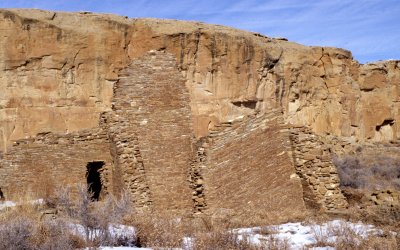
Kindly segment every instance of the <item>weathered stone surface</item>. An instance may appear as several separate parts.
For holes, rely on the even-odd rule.
[[[235,122],[226,126],[222,125],[212,131],[207,140],[208,146],[207,151],[206,167],[200,170],[205,182],[205,196],[207,200],[207,212],[215,214],[222,208],[231,211],[230,215],[239,218],[247,213],[256,218],[261,218],[266,215],[265,211],[269,211],[267,216],[270,221],[277,219],[284,214],[298,215],[304,212],[304,203],[299,201],[298,197],[302,197],[302,188],[299,179],[290,177],[294,174],[294,169],[290,158],[287,153],[290,149],[289,134],[283,130],[281,113],[276,109],[266,114],[252,117],[243,122]]]
[[[369,199],[372,204],[380,206],[387,206],[389,207],[398,206],[396,207],[400,206],[400,194],[398,191],[394,190],[386,190],[382,191],[377,191],[370,194]]]
[[[338,174],[335,167],[332,162],[330,155],[329,148],[325,147],[326,144],[308,128],[292,128],[290,136],[294,154],[293,160],[297,173],[303,181],[303,188],[307,207],[317,207],[322,210],[327,210],[345,208],[347,203],[339,187],[340,184]]]
[[[133,61],[130,66],[120,72],[120,77],[114,88],[113,111],[107,125],[112,132],[112,142],[116,144],[121,143],[127,143],[121,149],[137,150],[137,154],[126,154],[130,157],[134,158],[136,163],[124,162],[115,162],[115,169],[122,174],[123,180],[128,183],[127,188],[134,193],[133,197],[137,207],[150,206],[159,211],[172,210],[179,212],[192,211],[191,190],[187,183],[188,171],[192,158],[192,140],[193,136],[191,112],[189,101],[189,94],[184,79],[176,67],[177,63],[174,57],[170,54],[155,51],[147,54],[141,58]],[[131,174],[126,171],[133,168],[136,174]],[[141,180],[135,177],[141,174]]]
[[[398,61],[380,62],[363,66],[352,60],[351,53],[344,50],[332,48],[308,47],[281,40],[261,37],[249,32],[198,23],[150,19],[130,19],[109,15],[61,13],[54,13],[36,10],[1,10],[0,28],[2,32],[0,55],[1,82],[0,107],[1,143],[4,149],[10,141],[35,135],[39,132],[71,132],[96,126],[99,114],[111,108],[113,83],[118,79],[118,71],[127,66],[131,59],[137,58],[150,50],[165,50],[175,55],[189,89],[196,136],[206,135],[210,127],[245,115],[279,106],[283,107],[285,119],[290,123],[310,126],[316,134],[331,134],[365,140],[385,141],[399,137],[399,85],[400,77]]]
[[[293,205],[285,212],[288,216],[293,209],[303,210],[304,205],[302,199],[315,202],[323,209],[332,209],[347,206],[338,187],[339,180],[331,160],[331,155],[356,144],[395,141],[400,137],[399,121],[400,117],[400,61],[391,61],[362,65],[353,60],[350,51],[335,48],[309,47],[240,30],[201,23],[151,19],[130,19],[118,16],[87,13],[66,13],[35,10],[1,10],[0,15],[0,134],[0,185],[8,196],[22,189],[37,192],[38,174],[48,175],[48,179],[71,183],[84,182],[87,161],[105,161],[104,180],[105,191],[119,192],[124,188],[129,191],[137,208],[169,209],[180,213],[190,210],[196,214],[235,214],[254,203],[260,208],[273,203],[271,213],[284,201]],[[279,201],[267,201],[263,194],[279,194]],[[238,181],[244,185],[242,190],[238,186]]]
[[[52,192],[59,185],[69,185],[75,183],[84,183],[87,172],[85,168],[89,162],[102,161],[105,165],[100,174],[103,188],[101,195],[109,192],[118,194],[124,189],[128,191],[136,211],[153,211],[173,213],[177,215],[206,215],[212,218],[220,216],[220,210],[229,211],[230,216],[250,224],[255,217],[260,221],[281,221],[305,213],[305,208],[302,196],[302,187],[298,178],[291,178],[295,169],[287,153],[290,149],[290,140],[288,132],[284,129],[282,113],[278,110],[242,118],[238,121],[216,125],[209,135],[198,140],[195,136],[188,90],[185,84],[185,80],[178,69],[176,59],[172,54],[160,51],[151,51],[138,59],[132,60],[131,64],[119,73],[119,78],[114,87],[111,111],[105,112],[100,117],[99,128],[61,135],[53,133],[48,133],[29,139],[16,141],[0,161],[0,176],[4,177],[0,183],[9,196],[18,195],[19,190],[40,197]],[[42,175],[37,180],[38,172]],[[34,168],[29,164],[37,164]],[[47,181],[43,186],[43,180]]]
[[[4,191],[7,199],[19,199],[22,195],[27,195],[33,198],[40,197],[45,197],[52,194],[58,188],[67,186],[73,183],[86,183],[86,166],[88,162],[98,161],[102,161],[106,163],[101,172],[101,177],[103,185],[103,193],[107,193],[112,190],[112,159],[109,153],[110,147],[108,143],[107,135],[104,131],[97,129],[92,130],[84,130],[77,133],[72,133],[65,135],[45,134],[36,136],[34,139],[20,140],[15,143],[8,153],[0,157],[0,184]]]

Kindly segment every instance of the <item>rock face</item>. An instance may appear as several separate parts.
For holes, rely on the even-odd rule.
[[[237,214],[242,210],[258,207],[260,212],[270,203],[270,214],[279,211],[279,204],[292,204],[283,214],[287,217],[295,211],[304,211],[303,197],[311,200],[323,209],[333,209],[347,206],[338,187],[338,177],[330,158],[329,136],[354,143],[391,142],[400,138],[400,61],[391,61],[362,65],[352,59],[351,53],[341,49],[304,46],[280,39],[273,39],[254,33],[200,23],[150,19],[130,19],[113,15],[49,12],[37,10],[4,10],[0,11],[0,119],[0,186],[9,197],[25,190],[38,193],[40,174],[55,184],[85,182],[90,161],[104,163],[100,173],[103,193],[129,190],[136,208],[151,208],[179,213],[212,214]]]

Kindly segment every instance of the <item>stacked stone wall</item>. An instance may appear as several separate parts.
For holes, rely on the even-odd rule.
[[[189,184],[192,191],[192,199],[194,203],[194,215],[202,215],[207,207],[207,203],[205,195],[205,187],[204,183],[203,170],[202,170],[205,166],[207,159],[207,149],[206,151],[207,143],[207,136],[197,141],[195,145],[196,152],[195,152],[193,161],[192,161],[189,172]]]
[[[312,207],[324,210],[331,210],[343,208],[347,207],[347,202],[339,187],[340,181],[336,168],[332,162],[332,155],[330,151],[329,145],[323,143],[322,139],[313,133],[310,129],[303,127],[299,127],[290,129],[290,136],[293,148],[292,154],[297,173],[301,178],[303,182],[304,198],[307,204]]]
[[[133,131],[129,120],[124,113],[118,111],[118,115],[110,112],[102,115],[102,125],[108,132],[108,136],[110,141],[111,153],[113,160],[113,191],[117,194],[127,191],[135,208],[140,210],[150,208],[151,204],[150,191],[146,180],[146,176],[143,159],[141,155],[137,132]]]
[[[76,184],[86,184],[87,163],[95,161],[102,161],[105,165],[101,168],[102,190],[102,194],[108,193],[112,183],[112,160],[109,151],[109,145],[106,133],[98,128],[94,130],[87,130],[65,135],[47,134],[41,134],[34,138],[16,141],[7,153],[5,153],[0,161],[0,186],[5,194],[7,199],[17,199],[22,195],[27,195],[33,198],[42,198],[54,192],[59,187],[70,185],[76,187]]]
[[[133,61],[129,67],[121,71],[119,79],[114,90],[113,112],[109,126],[110,138],[116,149],[116,168],[122,173],[122,177],[138,207],[150,207],[160,211],[166,211],[187,212],[192,210],[193,206],[188,178],[190,165],[193,157],[192,146],[193,141],[192,122],[189,95],[184,79],[178,69],[176,59],[171,55],[163,52],[153,51],[138,59]]]
[[[113,88],[112,109],[101,114],[98,128],[67,134],[40,134],[30,139],[16,141],[10,149],[0,157],[0,186],[7,195],[15,196],[21,193],[31,193],[40,198],[58,185],[86,183],[86,167],[89,162],[100,161],[106,163],[101,172],[103,193],[111,192],[117,194],[125,190],[129,193],[136,210],[154,210],[160,212],[172,212],[176,214],[189,214],[233,217],[242,220],[241,224],[251,224],[250,219],[260,219],[266,222],[286,220],[304,212],[305,205],[313,202],[323,209],[329,210],[345,207],[346,202],[339,188],[339,179],[328,148],[315,134],[304,128],[289,129],[284,124],[281,109],[249,115],[238,116],[235,121],[212,125],[209,135],[195,139],[190,97],[186,82],[173,55],[162,51],[150,51],[119,72],[119,77]],[[253,101],[240,101],[229,104],[251,109]]]
[[[302,189],[300,181],[296,176],[294,167],[288,155],[290,148],[289,135],[282,125],[281,114],[277,109],[272,112],[256,117],[246,117],[243,121],[221,124],[216,131],[211,132],[208,138],[202,145],[207,154],[206,161],[203,165],[201,175],[204,179],[204,184],[207,207],[206,213],[214,215],[223,214],[249,220],[256,219],[275,221],[283,220],[303,212],[305,207],[302,197]]]

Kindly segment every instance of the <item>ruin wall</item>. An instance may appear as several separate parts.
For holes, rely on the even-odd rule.
[[[110,132],[110,138],[116,149],[116,172],[121,172],[124,185],[130,193],[138,209],[146,207],[161,211],[173,211],[177,213],[191,212],[193,204],[190,198],[191,192],[189,187],[188,176],[189,168],[192,157],[192,141],[194,137],[190,105],[189,94],[182,74],[178,71],[176,59],[173,55],[163,52],[153,51],[136,60],[133,60],[130,66],[120,72],[120,77],[114,88],[113,111],[107,125]]]
[[[207,150],[200,145],[216,130],[227,124],[246,124],[257,120],[247,118],[257,115],[268,117],[273,110],[281,110],[282,123],[312,130],[292,132],[293,151],[292,156],[298,175],[303,178],[303,187],[310,187],[310,195],[319,206],[328,209],[343,207],[336,173],[325,146],[331,143],[325,139],[332,135],[355,143],[387,142],[399,140],[399,95],[400,62],[395,60],[362,65],[353,59],[350,51],[334,48],[310,47],[253,33],[225,27],[192,22],[150,19],[135,19],[90,13],[65,13],[34,10],[0,10],[0,45],[0,124],[1,186],[10,187],[17,184],[19,179],[26,190],[38,185],[40,176],[59,162],[55,176],[60,176],[65,169],[71,170],[71,183],[85,180],[85,168],[79,169],[98,156],[113,165],[107,189],[119,194],[125,188],[131,193],[136,207],[172,208],[180,211],[191,209],[200,214],[213,210],[213,205],[218,203],[213,176],[202,175],[204,161],[211,166],[219,162],[217,155],[240,162],[250,154],[248,150],[239,150],[241,144],[255,150],[264,147],[263,142],[279,140],[286,136],[254,129],[260,138],[248,133],[249,138],[262,145],[254,145],[246,140],[238,141],[230,132],[222,133],[215,141],[236,142]],[[40,143],[35,141],[43,137],[66,138],[90,131],[96,134],[100,127],[106,135],[101,142],[89,139],[76,143]],[[233,164],[227,175],[235,177],[240,168]],[[227,189],[227,196],[239,197],[240,191],[233,193]],[[173,197],[179,201],[175,208],[168,197]],[[227,200],[227,206],[233,206],[233,200]],[[256,164],[253,170],[260,171]],[[280,143],[273,146],[280,149]]]
[[[238,219],[244,219],[249,223],[253,221],[279,221],[285,218],[302,214],[305,210],[300,179],[296,176],[294,167],[289,156],[290,147],[289,134],[284,129],[280,110],[275,110],[267,114],[249,117],[243,117],[242,121],[222,124],[212,132],[202,144],[201,147],[205,153],[205,161],[199,161],[204,191],[205,206],[204,213],[212,214],[217,217],[232,217]]]
[[[340,189],[340,180],[335,166],[332,162],[332,152],[329,145],[325,143],[309,129],[304,127],[290,128],[290,138],[292,146],[292,150],[291,153],[296,170],[297,173],[302,180],[303,190],[303,197],[308,208],[311,208],[319,210],[332,210],[346,208],[348,204]]]
[[[89,162],[99,161],[104,163],[101,173],[103,186],[102,195],[111,192],[112,182],[112,159],[110,153],[110,146],[105,132],[99,129],[87,130],[69,134],[62,135],[56,134],[43,134],[31,139],[21,140],[16,141],[7,153],[0,156],[0,185],[7,199],[13,199],[18,200],[25,197],[32,199],[51,197],[58,188],[71,186],[75,187],[80,184],[87,185],[87,166]]]

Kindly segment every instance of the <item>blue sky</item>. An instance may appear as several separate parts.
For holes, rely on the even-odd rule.
[[[0,0],[0,8],[36,8],[49,10],[78,11],[84,10],[88,11],[119,14],[131,17],[151,17],[201,21],[209,23],[225,25],[257,32],[274,37],[285,37],[292,41],[308,45],[316,45],[340,47],[351,50],[355,59],[363,63],[391,59],[400,59],[400,0],[263,0],[240,0],[236,1],[230,0],[211,0],[200,1],[188,0],[184,1],[170,0],[67,0]]]

